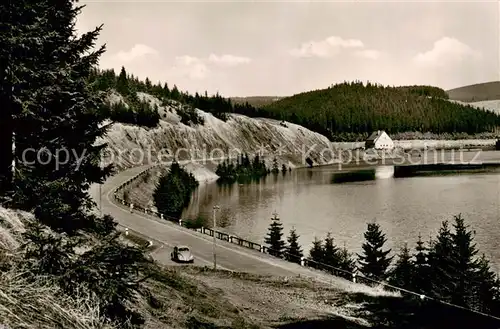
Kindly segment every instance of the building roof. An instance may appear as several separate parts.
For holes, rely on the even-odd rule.
[[[370,141],[374,142],[377,138],[381,136],[384,131],[379,130],[374,132],[367,138],[368,139],[365,141]]]

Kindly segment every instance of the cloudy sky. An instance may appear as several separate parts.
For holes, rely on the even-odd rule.
[[[101,67],[119,70],[122,65],[131,73],[143,78],[175,84],[182,90],[214,93],[218,91],[224,96],[289,95],[308,90],[324,88],[337,82],[357,80],[378,82],[386,85],[429,84],[448,89],[468,84],[500,80],[499,31],[499,2],[418,2],[392,1],[368,2],[359,0],[339,2],[235,2],[208,2],[82,1],[86,6],[78,21],[77,28],[82,32],[104,23],[99,43],[106,43],[107,51],[100,61]]]

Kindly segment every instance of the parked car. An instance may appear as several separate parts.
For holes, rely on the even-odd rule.
[[[187,246],[175,246],[172,252],[171,253],[171,260],[178,262],[194,263],[194,257],[189,247]]]

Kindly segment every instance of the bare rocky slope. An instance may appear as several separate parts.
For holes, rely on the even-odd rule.
[[[270,163],[276,155],[280,166],[284,164],[288,167],[306,166],[305,158],[309,157],[317,164],[329,163],[332,159],[332,145],[326,137],[295,124],[289,123],[284,124],[272,119],[252,118],[235,114],[230,114],[229,119],[225,122],[216,118],[211,114],[196,109],[198,115],[204,118],[204,125],[189,126],[182,123],[177,113],[183,105],[173,101],[165,106],[161,106],[160,100],[148,94],[138,93],[140,99],[146,99],[152,104],[158,104],[161,119],[159,125],[155,128],[147,128],[119,123],[111,124],[107,134],[100,142],[106,142],[108,146],[104,159],[105,163],[113,162],[119,170],[139,165],[161,161],[170,161],[176,156],[178,160],[195,159],[207,159],[234,156],[241,152],[247,152],[252,155],[259,151]],[[107,99],[112,102],[117,102],[124,99],[118,93],[111,93]]]

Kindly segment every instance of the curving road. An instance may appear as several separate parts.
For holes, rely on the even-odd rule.
[[[207,235],[181,227],[174,223],[162,220],[156,217],[136,212],[131,213],[129,209],[116,202],[113,197],[114,190],[126,181],[149,167],[145,165],[123,171],[109,178],[101,187],[101,195],[99,199],[99,185],[92,186],[90,191],[97,204],[101,201],[102,213],[111,215],[120,225],[147,237],[162,246],[152,253],[153,258],[164,265],[172,265],[170,254],[172,246],[177,244],[190,245],[195,258],[195,264],[212,266],[213,262],[213,238]],[[281,260],[260,252],[235,245],[225,241],[217,240],[216,254],[217,268],[264,275],[285,276],[294,276],[298,275],[313,278],[324,283],[330,283],[345,289],[366,291],[371,289],[328,274],[313,270],[296,264]]]

